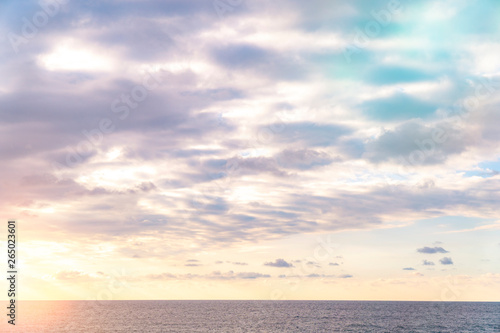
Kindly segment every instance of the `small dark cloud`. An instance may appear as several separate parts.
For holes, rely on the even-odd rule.
[[[352,278],[353,276],[354,275],[346,274],[342,274],[344,275],[339,275],[338,278]]]
[[[423,260],[422,264],[426,266],[431,266],[435,265],[435,263],[431,261],[425,260]]]
[[[416,270],[412,267],[405,267],[407,268],[403,268],[403,270],[411,271]]]
[[[334,263],[330,262],[329,265],[330,266],[339,266],[339,264],[338,263]]]
[[[190,267],[194,267],[203,266],[199,264],[195,264],[191,263],[193,264],[186,264],[183,266]]]
[[[224,262],[222,261],[215,261],[215,264],[221,264]]]
[[[187,260],[185,261],[187,262],[199,262],[199,260],[191,259]]]
[[[314,274],[310,274],[306,276],[309,278],[314,278],[321,277],[321,275],[313,273]]]
[[[441,253],[447,253],[450,251],[447,251],[441,247],[425,247],[417,249],[417,252],[422,253],[430,254]]]
[[[277,259],[273,262],[268,262],[264,263],[264,265],[274,267],[282,267],[280,268],[287,267],[294,267],[293,264],[289,263],[283,259]]]
[[[453,262],[451,258],[449,257],[445,257],[441,259],[440,258],[440,263],[443,265],[453,265]]]
[[[151,182],[143,182],[137,186],[138,189],[144,192],[148,192],[153,190],[157,188],[156,185]]]
[[[305,264],[310,265],[317,267],[321,267],[322,266],[317,263],[312,261],[309,261]]]

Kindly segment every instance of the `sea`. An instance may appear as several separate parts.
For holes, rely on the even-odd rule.
[[[430,302],[366,301],[19,301],[15,326],[7,324],[7,317],[3,315],[2,332],[141,332],[232,332],[362,332],[448,332],[452,333],[465,332],[477,333],[482,332],[500,332],[500,303],[486,302]]]

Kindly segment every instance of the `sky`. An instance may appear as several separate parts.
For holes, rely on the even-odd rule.
[[[500,112],[500,2],[492,0],[383,1],[217,0],[90,0],[8,1],[0,3],[0,208],[2,220],[15,219],[19,222],[19,299],[46,300],[198,299],[500,301]]]

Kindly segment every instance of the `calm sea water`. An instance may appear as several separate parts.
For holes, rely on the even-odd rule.
[[[383,302],[347,301],[102,301],[98,302],[86,301],[25,301],[20,304],[17,325],[13,331],[6,323],[2,323],[2,332],[152,332],[319,332],[481,332],[500,332],[500,303]]]

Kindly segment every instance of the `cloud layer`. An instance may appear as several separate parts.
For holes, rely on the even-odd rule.
[[[125,260],[177,258],[175,276],[228,279],[256,279],[270,275],[254,269],[293,268],[297,264],[274,257],[287,257],[287,251],[250,258],[214,258],[220,265],[249,266],[249,273],[210,273],[209,263],[194,261],[197,255],[306,235],[402,227],[426,219],[457,217],[456,230],[483,230],[461,227],[460,217],[487,220],[498,217],[500,196],[499,105],[500,81],[498,3],[494,1],[369,1],[336,2],[314,1],[248,1],[227,11],[214,8],[212,1],[105,1],[61,1],[49,8],[47,2],[25,1],[21,6],[10,0],[0,4],[1,19],[0,138],[1,166],[0,208],[6,215],[27,221],[24,233],[29,241],[74,242],[85,248],[89,240],[109,245],[113,256]],[[58,278],[85,278],[79,267],[62,271]],[[439,246],[417,248],[420,254],[449,253]],[[351,272],[334,273],[325,271],[310,274],[351,277]],[[332,257],[320,267],[339,268]],[[37,12],[47,16],[47,23],[37,22]],[[442,258],[441,265],[453,265],[451,258]],[[406,264],[394,264],[399,273]],[[431,266],[435,263],[425,260],[422,265]]]

